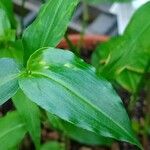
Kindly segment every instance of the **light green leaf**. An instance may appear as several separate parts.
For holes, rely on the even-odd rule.
[[[0,61],[0,105],[1,105],[14,95],[17,91],[19,87],[18,84],[18,78],[20,74],[20,66],[17,64],[16,63],[13,59],[5,58],[1,58]]]
[[[27,98],[21,90],[19,90],[13,98],[13,104],[14,102],[16,109],[17,107],[17,110],[21,116],[24,120],[26,124],[28,130],[35,144],[37,150],[39,149],[40,145],[40,137],[41,133],[40,124],[40,112],[38,106]]]
[[[65,150],[65,149],[64,145],[57,142],[48,142],[46,143],[42,146],[40,150]]]
[[[150,57],[150,41],[149,43],[150,35],[150,20],[148,19],[150,10],[150,1],[143,6],[137,10],[137,11],[134,15],[125,31],[124,35],[121,37],[116,38],[111,40],[99,47],[96,51],[93,56],[93,63],[95,67],[96,65],[99,74],[105,77],[110,80],[115,80],[119,82],[123,87],[131,92],[136,92],[138,83],[141,79],[143,73],[144,73]]]
[[[47,113],[47,115],[51,125],[55,128],[61,131],[68,136],[77,141],[81,143],[92,145],[106,145],[110,146],[111,145],[113,141],[112,139],[101,136],[89,131],[82,128],[76,127],[75,125],[65,121],[56,116],[49,113]]]
[[[34,102],[51,113],[54,114],[62,119],[71,123],[76,126],[103,136],[113,138],[119,140],[126,141],[135,145],[140,146],[131,128],[129,119],[121,101],[112,87],[106,80],[95,75],[94,68],[87,64],[82,60],[78,58],[72,53],[68,51],[59,50],[54,48],[44,48],[37,51],[32,55],[28,61],[27,67],[28,73],[26,73],[19,79],[19,84],[24,93]]]
[[[15,147],[20,143],[24,136],[26,132],[26,128],[25,124],[21,119],[17,112],[12,112],[10,113],[9,113],[5,116],[0,118],[0,149],[3,150],[13,149]]]
[[[0,0],[0,8],[4,10],[5,10],[6,13],[10,21],[13,28],[17,27],[16,26],[16,21],[14,16],[13,5],[12,0]]]
[[[1,47],[0,48],[0,58],[6,57],[9,58],[13,58],[21,63],[23,63],[23,56],[24,52],[22,44],[22,41],[21,40],[17,40],[19,41],[11,42],[7,43]]]
[[[9,21],[8,16],[7,16],[5,11],[2,9],[0,9],[0,42],[2,41],[6,42],[7,41],[14,41],[15,39],[15,31],[11,29],[11,25]],[[0,44],[1,46],[1,43]]]
[[[26,61],[30,55],[36,50],[40,48],[49,46],[54,47],[59,43],[65,32],[67,28],[67,26],[71,18],[73,11],[78,3],[79,0],[48,0],[41,8],[38,16],[34,23],[29,26],[25,31],[23,35],[23,41],[26,57]]]

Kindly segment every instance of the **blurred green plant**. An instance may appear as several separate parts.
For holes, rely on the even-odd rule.
[[[146,103],[146,108],[145,115],[143,119],[142,123],[138,120],[133,117],[133,126],[135,130],[138,134],[142,134],[144,139],[148,140],[149,130],[149,109],[150,105],[149,100],[150,78],[150,41],[149,43],[150,35],[150,23],[149,19],[150,5],[150,1],[136,11],[122,36],[111,38],[109,41],[98,46],[92,57],[92,64],[96,67],[97,73],[112,82],[114,86],[118,85],[127,91],[131,94],[131,99],[129,109],[132,113],[135,109],[135,105],[138,100],[142,99],[143,103]]]

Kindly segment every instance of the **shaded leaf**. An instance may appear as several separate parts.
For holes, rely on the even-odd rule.
[[[14,148],[20,143],[24,136],[26,132],[26,129],[25,124],[21,119],[17,112],[12,112],[10,113],[9,113],[5,116],[0,118],[0,149],[5,150],[12,149]]]
[[[19,90],[13,98],[13,104],[14,102],[16,109],[17,107],[17,110],[21,116],[24,120],[26,124],[28,130],[35,144],[37,150],[38,148],[39,150],[40,144],[40,137],[41,133],[40,120],[40,112],[38,106],[27,98],[21,90]]]
[[[68,51],[64,51],[53,48],[44,48],[37,51],[32,55],[28,61],[27,66],[28,73],[25,73],[19,80],[19,84],[24,93],[34,102],[51,113],[54,114],[62,119],[71,123],[76,126],[95,133],[102,136],[124,141],[140,146],[131,128],[129,119],[121,101],[121,100],[108,82],[102,78],[95,75],[94,68],[87,64]]]

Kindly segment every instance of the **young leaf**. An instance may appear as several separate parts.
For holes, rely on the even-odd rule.
[[[131,128],[129,119],[121,101],[121,100],[117,95],[110,84],[105,80],[95,75],[94,68],[84,62],[68,51],[59,50],[54,48],[44,48],[37,51],[32,55],[28,61],[27,66],[28,73],[25,73],[19,80],[19,84],[24,93],[34,102],[46,110],[55,115],[66,121],[70,122],[76,126],[95,133],[103,136],[113,138],[119,140],[126,141],[135,145],[140,146]]]
[[[26,61],[30,55],[36,50],[40,48],[49,46],[54,47],[57,45],[63,36],[67,28],[67,26],[69,22],[72,15],[73,11],[78,3],[79,0],[48,0],[41,8],[39,14],[37,18],[25,31],[23,35],[23,41],[26,57]]]
[[[1,105],[14,95],[17,91],[19,87],[18,84],[18,78],[20,74],[20,67],[13,59],[5,58],[1,58],[0,61],[0,105]]]
[[[112,39],[97,49],[93,57],[93,64],[96,64],[98,72],[105,77],[110,80],[115,80],[120,83],[123,87],[132,92],[136,92],[137,86],[144,72],[150,57],[150,41],[149,43],[150,35],[150,20],[148,19],[150,10],[150,2],[148,2],[140,8],[137,11],[134,15],[125,31],[124,35],[120,37],[113,39]]]
[[[65,150],[65,146],[64,145],[57,142],[48,142],[46,143],[42,146],[40,150]]]
[[[20,143],[24,136],[27,131],[26,132],[26,127],[24,122],[21,119],[17,112],[13,112],[9,113],[5,116],[0,118],[0,148],[1,150],[5,150],[12,149]]]
[[[24,120],[26,124],[28,130],[35,144],[37,150],[39,149],[40,145],[40,136],[41,132],[40,127],[40,112],[38,106],[34,103],[29,100],[20,89],[13,98],[13,104],[14,102],[16,109],[17,107],[17,110],[21,116]]]
[[[68,136],[77,141],[81,143],[93,145],[103,145],[107,146],[106,145],[110,146],[113,142],[113,140],[109,138],[104,137],[89,131],[82,128],[76,127],[75,125],[63,120],[56,116],[49,113],[47,113],[47,115],[51,125],[55,128],[61,131]]]

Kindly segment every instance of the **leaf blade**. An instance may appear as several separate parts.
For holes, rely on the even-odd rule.
[[[38,106],[29,100],[24,94],[21,90],[19,90],[12,99],[13,99],[13,104],[14,102],[16,109],[17,107],[17,110],[20,115],[24,120],[26,122],[26,126],[28,131],[29,132],[31,137],[32,137],[32,141],[33,140],[37,150],[38,148],[39,150],[40,144],[40,136],[41,132],[40,121],[40,112]]]
[[[20,118],[20,117],[17,112],[10,112],[12,113],[8,113],[5,117],[1,117],[0,120],[0,141],[1,149],[5,150],[10,149],[11,149],[19,144],[19,143],[23,138],[26,132],[25,124]]]
[[[14,95],[17,91],[19,87],[18,82],[18,78],[20,74],[20,66],[16,64],[16,63],[13,59],[3,58],[1,59],[0,60],[0,69],[1,67],[0,72],[0,105],[1,105]]]
[[[56,1],[52,0],[48,0],[41,8],[38,16],[34,23],[29,26],[25,31],[23,35],[23,40],[24,48],[26,51],[27,56],[26,61],[30,55],[36,50],[42,47],[45,47],[50,46],[55,47],[59,42],[63,36],[67,28],[67,26],[69,22],[76,5],[78,4],[78,0],[58,0]]]
[[[130,142],[133,144],[140,146],[134,135],[131,128],[129,119],[126,112],[120,99],[115,92],[110,84],[102,78],[95,75],[94,68],[85,63],[80,59],[73,55],[71,52],[59,50],[54,48],[43,48],[31,56],[26,67],[30,70],[30,74],[26,74],[20,78],[19,83],[20,87],[29,98],[36,103],[51,113],[81,128],[85,129],[103,136],[113,138]],[[118,117],[114,111],[117,110],[122,117]],[[95,87],[95,90],[92,90],[92,87]],[[60,112],[60,108],[62,109]]]
[[[87,130],[85,130],[81,128],[79,128],[72,124],[63,120],[56,116],[49,113],[47,113],[47,115],[51,125],[55,128],[61,131],[66,135],[79,142],[84,144],[93,145],[105,145],[110,146],[112,144],[113,140],[109,138],[106,138],[102,136],[100,136],[92,132],[90,132]]]

